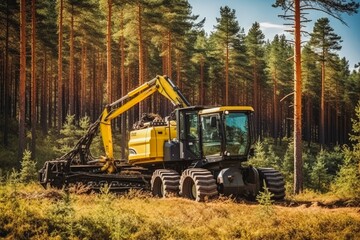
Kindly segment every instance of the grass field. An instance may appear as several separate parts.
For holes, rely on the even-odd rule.
[[[360,239],[360,207],[337,207],[316,202],[305,204],[305,200],[300,198],[299,203],[293,200],[266,206],[253,203],[235,202],[229,198],[225,198],[203,203],[199,203],[176,197],[164,199],[151,198],[149,194],[133,191],[125,195],[117,196],[108,193],[98,194],[67,194],[61,191],[53,190],[44,190],[36,184],[26,186],[17,184],[0,185],[0,239],[208,239],[355,239]]]

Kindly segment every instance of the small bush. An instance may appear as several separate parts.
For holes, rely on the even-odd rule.
[[[31,151],[25,149],[21,163],[20,180],[23,183],[28,183],[34,181],[36,178],[37,173],[36,168],[36,162],[32,160],[31,159]]]
[[[316,159],[316,161],[310,173],[310,177],[312,182],[312,184],[315,190],[319,190],[320,192],[324,192],[328,190],[331,178],[332,177],[328,174],[328,170],[326,166],[326,160],[327,152],[323,150],[321,150]]]
[[[259,204],[259,215],[263,217],[269,217],[273,215],[274,214],[274,210],[273,206],[274,200],[272,200],[272,197],[275,195],[271,193],[267,187],[265,181],[264,183],[264,191],[260,192],[257,196],[256,199]]]

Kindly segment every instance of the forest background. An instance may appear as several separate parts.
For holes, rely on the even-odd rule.
[[[151,1],[147,0],[131,1],[110,0],[106,1],[86,0],[26,1],[21,9],[19,2],[7,0],[0,3],[1,26],[0,39],[0,109],[1,121],[0,168],[7,172],[13,168],[20,169],[25,149],[29,149],[38,168],[46,161],[57,157],[69,150],[86,130],[90,123],[96,120],[107,103],[111,103],[139,85],[153,78],[158,74],[168,75],[194,105],[252,105],[256,113],[256,128],[259,138],[252,164],[272,166],[282,171],[288,183],[287,190],[292,190],[293,166],[292,134],[293,130],[293,43],[283,35],[277,35],[268,41],[256,21],[247,33],[235,17],[235,9],[225,6],[219,9],[220,15],[212,33],[206,33],[203,28],[204,20],[192,14],[189,1]],[[338,52],[341,48],[341,37],[335,33],[328,18],[321,18],[316,21],[309,41],[303,44],[302,54],[303,86],[304,187],[323,192],[340,188],[345,175],[354,177],[347,182],[351,196],[358,197],[359,155],[358,123],[360,107],[355,108],[360,98],[360,65],[350,66],[347,59],[339,57]],[[164,98],[155,95],[114,122],[114,127],[118,141],[118,158],[125,158],[126,133],[144,112],[156,112],[165,117],[174,109]],[[94,151],[101,153],[100,141],[96,141]],[[20,34],[24,40],[20,43]]]

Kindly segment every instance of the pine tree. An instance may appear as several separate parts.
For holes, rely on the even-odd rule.
[[[220,18],[216,18],[217,24],[215,27],[216,30],[214,34],[216,38],[219,45],[219,51],[225,53],[224,59],[224,63],[225,71],[224,70],[225,78],[225,99],[224,104],[229,106],[229,72],[230,52],[233,47],[236,37],[240,30],[240,27],[236,19],[235,10],[231,9],[227,6],[220,8]]]
[[[269,161],[267,157],[266,151],[265,151],[263,143],[261,141],[257,141],[255,145],[254,151],[255,153],[253,157],[249,160],[249,164],[259,167],[268,167],[269,165]]]
[[[323,146],[325,143],[325,87],[326,75],[325,77],[327,62],[331,61],[331,60],[334,55],[333,51],[337,51],[341,49],[340,43],[342,42],[341,37],[334,33],[330,25],[328,18],[320,18],[314,25],[313,33],[311,34],[310,45],[316,53],[321,64],[321,96],[320,119],[320,142]]]
[[[264,78],[264,73],[265,63],[264,58],[265,50],[264,46],[265,42],[264,39],[265,37],[260,28],[259,23],[255,22],[250,29],[245,39],[246,49],[247,49],[247,53],[249,60],[249,66],[251,70],[253,91],[252,90],[253,98],[252,104],[255,112],[255,125],[257,132],[260,136],[261,139],[262,137],[261,121],[263,116],[260,105],[262,92],[262,86]]]
[[[37,106],[37,83],[36,78],[37,80],[36,71],[36,7],[35,0],[32,0],[31,3],[31,141],[31,150],[33,157],[35,156],[36,144],[36,134],[37,114],[36,108]]]
[[[274,39],[269,46],[269,50],[267,52],[267,65],[269,70],[268,73],[271,80],[270,84],[273,86],[273,107],[272,105],[273,113],[273,128],[272,135],[275,140],[275,144],[277,143],[277,139],[282,137],[280,133],[281,124],[281,114],[279,105],[281,98],[288,94],[293,90],[289,86],[289,76],[293,75],[293,70],[291,61],[287,60],[292,56],[293,52],[290,46],[286,40],[285,35],[275,35]]]
[[[317,156],[316,161],[314,165],[310,174],[310,177],[312,181],[312,184],[315,190],[320,190],[318,191],[323,192],[327,190],[329,185],[330,177],[328,173],[328,169],[326,167],[326,162],[325,164],[327,153],[325,150],[321,150]]]
[[[246,51],[245,40],[246,36],[245,33],[244,28],[240,28],[239,32],[234,39],[233,42],[232,48],[229,55],[230,59],[229,64],[229,78],[230,80],[229,85],[230,87],[229,92],[230,96],[234,96],[229,99],[229,105],[247,105],[248,99],[247,95],[249,91],[246,86],[248,85],[250,73],[249,66],[248,56]]]
[[[207,48],[206,50],[207,44],[207,39],[204,31],[200,31],[197,35],[196,41],[194,45],[195,51],[191,60],[196,64],[198,64],[200,69],[199,86],[198,104],[203,105],[205,104],[204,97],[205,99],[204,82],[204,69],[205,63],[207,56]]]
[[[25,90],[26,84],[26,0],[21,0],[20,3],[20,71],[19,94],[19,159],[20,159],[25,149],[25,124],[26,118],[25,120],[26,96],[26,88]]]
[[[313,103],[318,102],[318,92],[320,92],[319,84],[317,84],[318,79],[322,77],[320,76],[321,72],[317,67],[316,56],[310,48],[309,44],[306,44],[303,49],[302,54],[302,69],[303,87],[304,109],[307,109],[304,112],[304,140],[308,141],[309,146],[313,142],[318,142],[318,138],[315,134],[317,126],[315,126],[314,121],[314,109],[318,110],[317,109],[316,105]]]
[[[20,181],[24,183],[28,183],[35,180],[37,176],[36,163],[35,161],[31,159],[31,151],[30,151],[26,149],[24,152],[23,157],[21,162]]]

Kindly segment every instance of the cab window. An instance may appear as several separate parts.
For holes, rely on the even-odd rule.
[[[239,113],[233,112],[235,113],[231,113],[225,114],[225,134],[226,150],[228,154],[233,155],[245,155],[247,150],[248,142],[248,115],[244,113]]]
[[[202,136],[203,152],[204,156],[220,156],[221,154],[221,139],[219,121],[219,114],[213,114],[215,115],[202,116],[201,118],[202,132]]]

